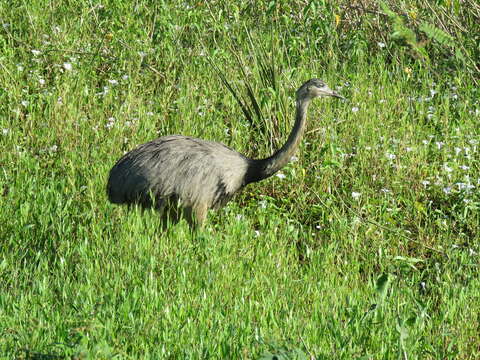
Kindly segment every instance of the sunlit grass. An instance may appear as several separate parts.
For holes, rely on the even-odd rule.
[[[436,72],[383,36],[366,45],[367,30],[340,32],[347,20],[336,25],[335,9],[295,2],[258,9],[229,7],[218,13],[223,4],[138,5],[125,1],[100,4],[34,3],[0,7],[2,54],[0,60],[0,286],[0,358],[216,358],[221,359],[290,357],[314,359],[421,359],[478,358],[479,261],[480,105],[475,81],[466,71]],[[104,191],[109,170],[120,156],[139,144],[165,134],[182,134],[220,141],[250,156],[264,157],[285,140],[293,121],[295,89],[310,77],[320,77],[349,100],[341,102],[319,99],[310,106],[308,131],[294,160],[273,178],[248,187],[223,209],[209,215],[205,231],[192,234],[184,220],[162,233],[157,213],[109,205]],[[244,84],[234,54],[238,54],[265,115],[266,132],[254,130],[207,60],[207,55],[240,90]],[[279,89],[266,87],[256,55],[264,50],[275,62]]]

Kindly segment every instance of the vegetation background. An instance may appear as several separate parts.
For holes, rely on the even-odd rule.
[[[271,359],[480,359],[479,205],[480,109],[480,6],[476,0],[359,1],[167,1],[99,0],[77,1],[12,0],[0,2],[0,357],[7,359],[138,359],[142,358]],[[293,121],[295,89],[311,77],[320,77],[349,100],[344,102],[318,100],[310,108],[309,127],[298,155],[278,176],[249,187],[223,210],[211,214],[203,234],[191,235],[184,221],[162,233],[155,212],[130,211],[107,203],[105,187],[109,169],[124,152],[157,136],[180,133],[222,142],[252,157],[267,156],[286,139]],[[228,82],[248,111],[244,112],[224,84]]]

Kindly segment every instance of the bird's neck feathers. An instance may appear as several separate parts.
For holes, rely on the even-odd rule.
[[[256,182],[269,177],[273,175],[287,164],[297,149],[303,136],[306,123],[306,112],[311,99],[306,99],[302,100],[297,100],[296,107],[296,114],[295,123],[291,132],[285,144],[271,156],[265,159],[253,160],[249,169],[246,175],[246,183]]]

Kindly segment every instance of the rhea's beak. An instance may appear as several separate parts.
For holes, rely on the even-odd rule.
[[[330,96],[345,100],[346,98],[342,96],[336,92],[332,90],[330,94]]]

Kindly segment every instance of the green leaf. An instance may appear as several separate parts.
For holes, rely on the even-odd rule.
[[[377,279],[376,284],[376,292],[380,299],[383,301],[385,298],[388,290],[389,278],[388,274],[383,274]]]

